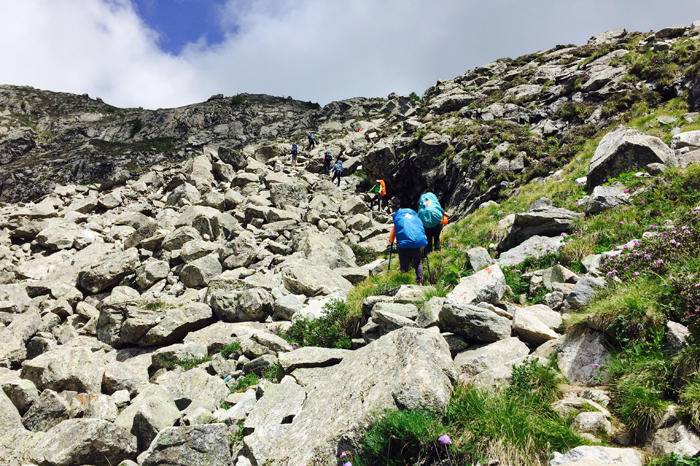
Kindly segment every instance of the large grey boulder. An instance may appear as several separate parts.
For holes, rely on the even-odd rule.
[[[300,294],[310,297],[321,295],[327,295],[337,291],[343,292],[347,292],[352,288],[352,284],[336,272],[325,266],[315,264],[309,261],[297,261],[283,267],[282,272],[282,278],[286,289],[293,293]]]
[[[126,345],[143,346],[164,345],[179,342],[190,332],[204,327],[210,323],[213,315],[210,307],[203,303],[190,301],[187,297],[180,299],[163,295],[160,299],[156,300],[139,299],[102,306],[97,324],[97,337],[102,341],[116,347],[121,347]]]
[[[672,147],[676,149],[680,149],[685,147],[696,148],[700,148],[700,130],[694,130],[696,131],[691,131],[679,133],[673,136],[672,141]]]
[[[71,390],[79,392],[100,392],[104,370],[105,355],[100,352],[93,352],[90,348],[84,347],[61,346],[53,350],[48,351],[32,359],[24,361],[22,368],[22,377],[32,381],[39,390],[49,388],[56,391]]]
[[[700,436],[680,422],[673,425],[658,430],[654,433],[649,446],[651,451],[657,456],[662,456],[672,454],[691,457],[697,455],[700,451]]]
[[[581,276],[574,286],[572,290],[567,296],[566,301],[571,309],[580,309],[590,302],[595,296],[597,290],[605,286],[605,281],[602,279],[589,276]]]
[[[515,333],[526,342],[538,345],[559,337],[560,336],[547,325],[534,313],[522,308],[518,308],[514,310],[512,326]]]
[[[210,375],[202,369],[197,368],[182,372],[167,372],[156,379],[156,383],[166,389],[172,395],[177,405],[188,414],[195,409],[201,407],[212,411],[218,407],[220,403],[230,392],[223,380],[219,377]]]
[[[161,430],[148,449],[138,457],[142,466],[156,466],[167,465],[208,466],[212,465],[233,466],[234,462],[229,447],[229,428],[224,424],[217,423],[213,424],[175,427],[171,427]]]
[[[151,354],[140,354],[123,360],[110,361],[105,367],[102,386],[104,393],[113,393],[121,390],[125,390],[133,396],[149,383],[149,375],[148,370],[151,364]]]
[[[332,229],[321,232],[314,228],[307,228],[301,232],[296,249],[302,252],[307,259],[317,265],[323,265],[333,269],[341,267],[351,267],[356,265],[354,254],[339,231]]]
[[[278,384],[271,384],[265,388],[264,395],[253,408],[244,422],[244,428],[257,432],[253,435],[257,437],[267,434],[266,428],[281,425],[299,414],[303,406],[306,397],[306,393],[305,389],[296,383],[292,377],[286,377]],[[259,443],[261,439],[257,438],[256,441],[249,437],[247,444],[253,447]],[[255,450],[253,454],[255,457]]]
[[[667,164],[673,160],[674,154],[672,150],[658,138],[643,134],[635,130],[624,127],[620,127],[604,136],[595,151],[589,167],[587,178],[587,186],[589,190],[601,184],[606,180],[626,171],[641,168],[651,163],[658,163]]]
[[[632,448],[619,448],[596,446],[579,446],[563,454],[555,452],[552,459],[549,464],[551,466],[641,466],[645,463],[642,453]]]
[[[32,431],[46,431],[63,421],[72,417],[69,401],[58,393],[46,388],[23,416],[22,421],[25,427]]]
[[[280,364],[286,372],[290,372],[298,368],[319,367],[325,367],[337,364],[345,357],[352,353],[348,350],[331,348],[311,347],[303,347],[292,351],[280,353],[278,358]]]
[[[0,327],[0,341],[2,341],[2,345],[0,345],[0,366],[8,367],[17,365],[26,359],[27,355],[27,342],[35,335],[42,325],[42,320],[39,312],[35,309],[31,309],[14,317],[11,323],[6,327]]]
[[[479,271],[486,267],[491,266],[494,262],[489,253],[485,248],[481,247],[474,247],[467,250],[467,255],[471,268],[475,271]]]
[[[443,409],[449,399],[455,373],[447,344],[436,330],[404,328],[386,335],[370,344],[351,353],[338,365],[320,370],[320,378],[307,388],[306,399],[297,414],[287,423],[272,424],[256,429],[244,439],[246,448],[254,454],[254,464],[335,464],[339,444],[356,441],[362,430],[378,412],[388,409]],[[329,413],[344,413],[341,415],[329,415]]]
[[[0,368],[0,390],[6,394],[15,406],[20,414],[24,414],[29,408],[39,397],[39,393],[35,385],[29,380],[21,378],[18,372]]]
[[[482,302],[497,303],[504,295],[507,287],[503,273],[498,265],[491,265],[467,277],[462,278],[455,288],[446,296],[447,302],[459,305],[467,305]]]
[[[488,343],[508,338],[511,336],[511,321],[507,318],[483,307],[471,305],[466,305],[456,304],[448,300],[444,305],[439,315],[439,325],[442,330],[454,333],[462,336],[469,341],[484,342]]]
[[[42,465],[59,466],[70,466],[80,464],[88,464],[98,466],[112,466],[124,460],[132,458],[136,455],[136,438],[125,429],[103,420],[86,418],[87,419],[70,419],[62,422],[49,430],[43,438],[37,444],[32,453],[33,460]]]
[[[187,263],[180,272],[180,278],[185,286],[192,288],[200,288],[205,286],[215,277],[220,274],[223,270],[217,254],[209,254]]]
[[[603,334],[586,329],[578,332],[567,334],[562,343],[557,362],[561,372],[570,382],[590,386],[596,385],[603,372],[602,368],[608,360],[609,354]]]
[[[629,203],[630,196],[622,186],[596,186],[588,199],[586,205],[586,214],[594,214]]]
[[[527,260],[533,260],[540,259],[548,255],[557,253],[565,245],[561,236],[554,237],[540,236],[536,235],[529,238],[524,241],[517,246],[501,253],[498,259],[498,264],[504,267],[514,267],[521,264]]]
[[[542,203],[528,211],[515,214],[512,218],[512,222],[508,227],[506,234],[500,242],[498,247],[499,251],[506,251],[520,244],[529,238],[535,236],[555,236],[572,231],[575,220],[583,215],[566,209],[554,207],[546,203]]]
[[[180,417],[180,411],[171,396],[158,386],[156,390],[152,390],[143,397],[139,395],[128,409],[134,406],[133,415],[133,420],[130,430],[137,438],[138,451],[142,451],[148,448],[151,443],[160,431],[175,424]]]
[[[218,319],[228,322],[257,321],[262,321],[273,312],[273,298],[270,292],[262,288],[241,288],[243,285],[239,283],[230,283],[223,281],[217,281],[215,286],[210,286],[208,290],[207,297],[209,303]]]
[[[475,349],[462,352],[456,355],[454,362],[460,374],[460,380],[466,383],[474,383],[476,377],[485,372],[490,371],[495,372],[495,370],[503,368],[509,369],[512,374],[512,366],[523,362],[530,352],[527,346],[516,337],[510,337],[505,339],[479,347]],[[481,376],[482,380],[491,379],[492,377]]]
[[[86,269],[80,271],[78,278],[78,282],[81,288],[93,294],[95,294],[113,287],[118,284],[126,276],[136,271],[140,263],[137,248],[131,248],[124,251],[116,251],[106,256],[99,262]]]

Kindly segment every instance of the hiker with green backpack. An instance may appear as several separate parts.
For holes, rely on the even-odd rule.
[[[427,245],[424,252],[427,254],[434,250],[436,251],[440,249],[440,236],[443,226],[447,224],[448,218],[446,212],[441,206],[437,196],[431,192],[426,192],[420,196],[418,204],[418,215],[424,226],[427,238]]]

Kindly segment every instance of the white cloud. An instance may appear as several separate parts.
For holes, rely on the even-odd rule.
[[[215,93],[259,92],[324,102],[359,95],[385,95],[392,91],[419,93],[438,79],[449,78],[500,56],[512,56],[550,47],[559,43],[584,42],[591,34],[617,26],[646,30],[674,24],[686,24],[700,16],[700,0],[674,0],[674,6],[654,0],[433,0],[230,0],[221,11],[221,23],[229,31],[223,43],[212,45],[203,42],[190,44],[176,57],[158,49],[157,36],[141,20],[128,0],[0,0],[0,51],[4,62],[0,69],[0,82],[81,93],[87,92],[117,105],[153,107],[177,106],[201,100]]]

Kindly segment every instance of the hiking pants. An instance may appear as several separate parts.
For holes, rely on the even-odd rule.
[[[379,212],[380,210],[381,212],[383,199],[382,196],[378,193],[376,193],[370,201],[370,210],[373,210],[375,203],[377,204]]]
[[[315,140],[309,139],[309,143],[307,149],[307,151],[309,151],[314,148],[316,144]]]
[[[323,168],[323,173],[327,175],[329,173],[330,169],[330,161],[325,161],[324,159]]]
[[[399,263],[401,272],[407,272],[412,268],[414,268],[416,272],[416,282],[421,285],[423,281],[422,252],[418,247],[417,249],[398,249]]]
[[[334,171],[331,181],[332,182],[334,182],[337,178],[337,182],[338,188],[340,185],[340,179],[342,174],[338,171]]]
[[[442,223],[436,226],[431,228],[426,228],[425,230],[428,242],[425,250],[426,254],[434,250],[436,251],[440,250],[440,235],[443,227]]]

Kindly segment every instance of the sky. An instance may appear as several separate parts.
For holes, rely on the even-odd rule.
[[[593,34],[617,27],[646,31],[674,25],[687,25],[700,18],[700,0],[0,0],[0,84],[30,85],[42,89],[90,94],[114,105],[151,108],[173,107],[201,101],[214,94],[234,95],[240,92],[264,93],[324,103],[354,96],[387,96],[391,91],[406,95],[413,91],[419,94],[440,79],[449,79],[500,57],[515,56],[569,43],[582,44]]]

